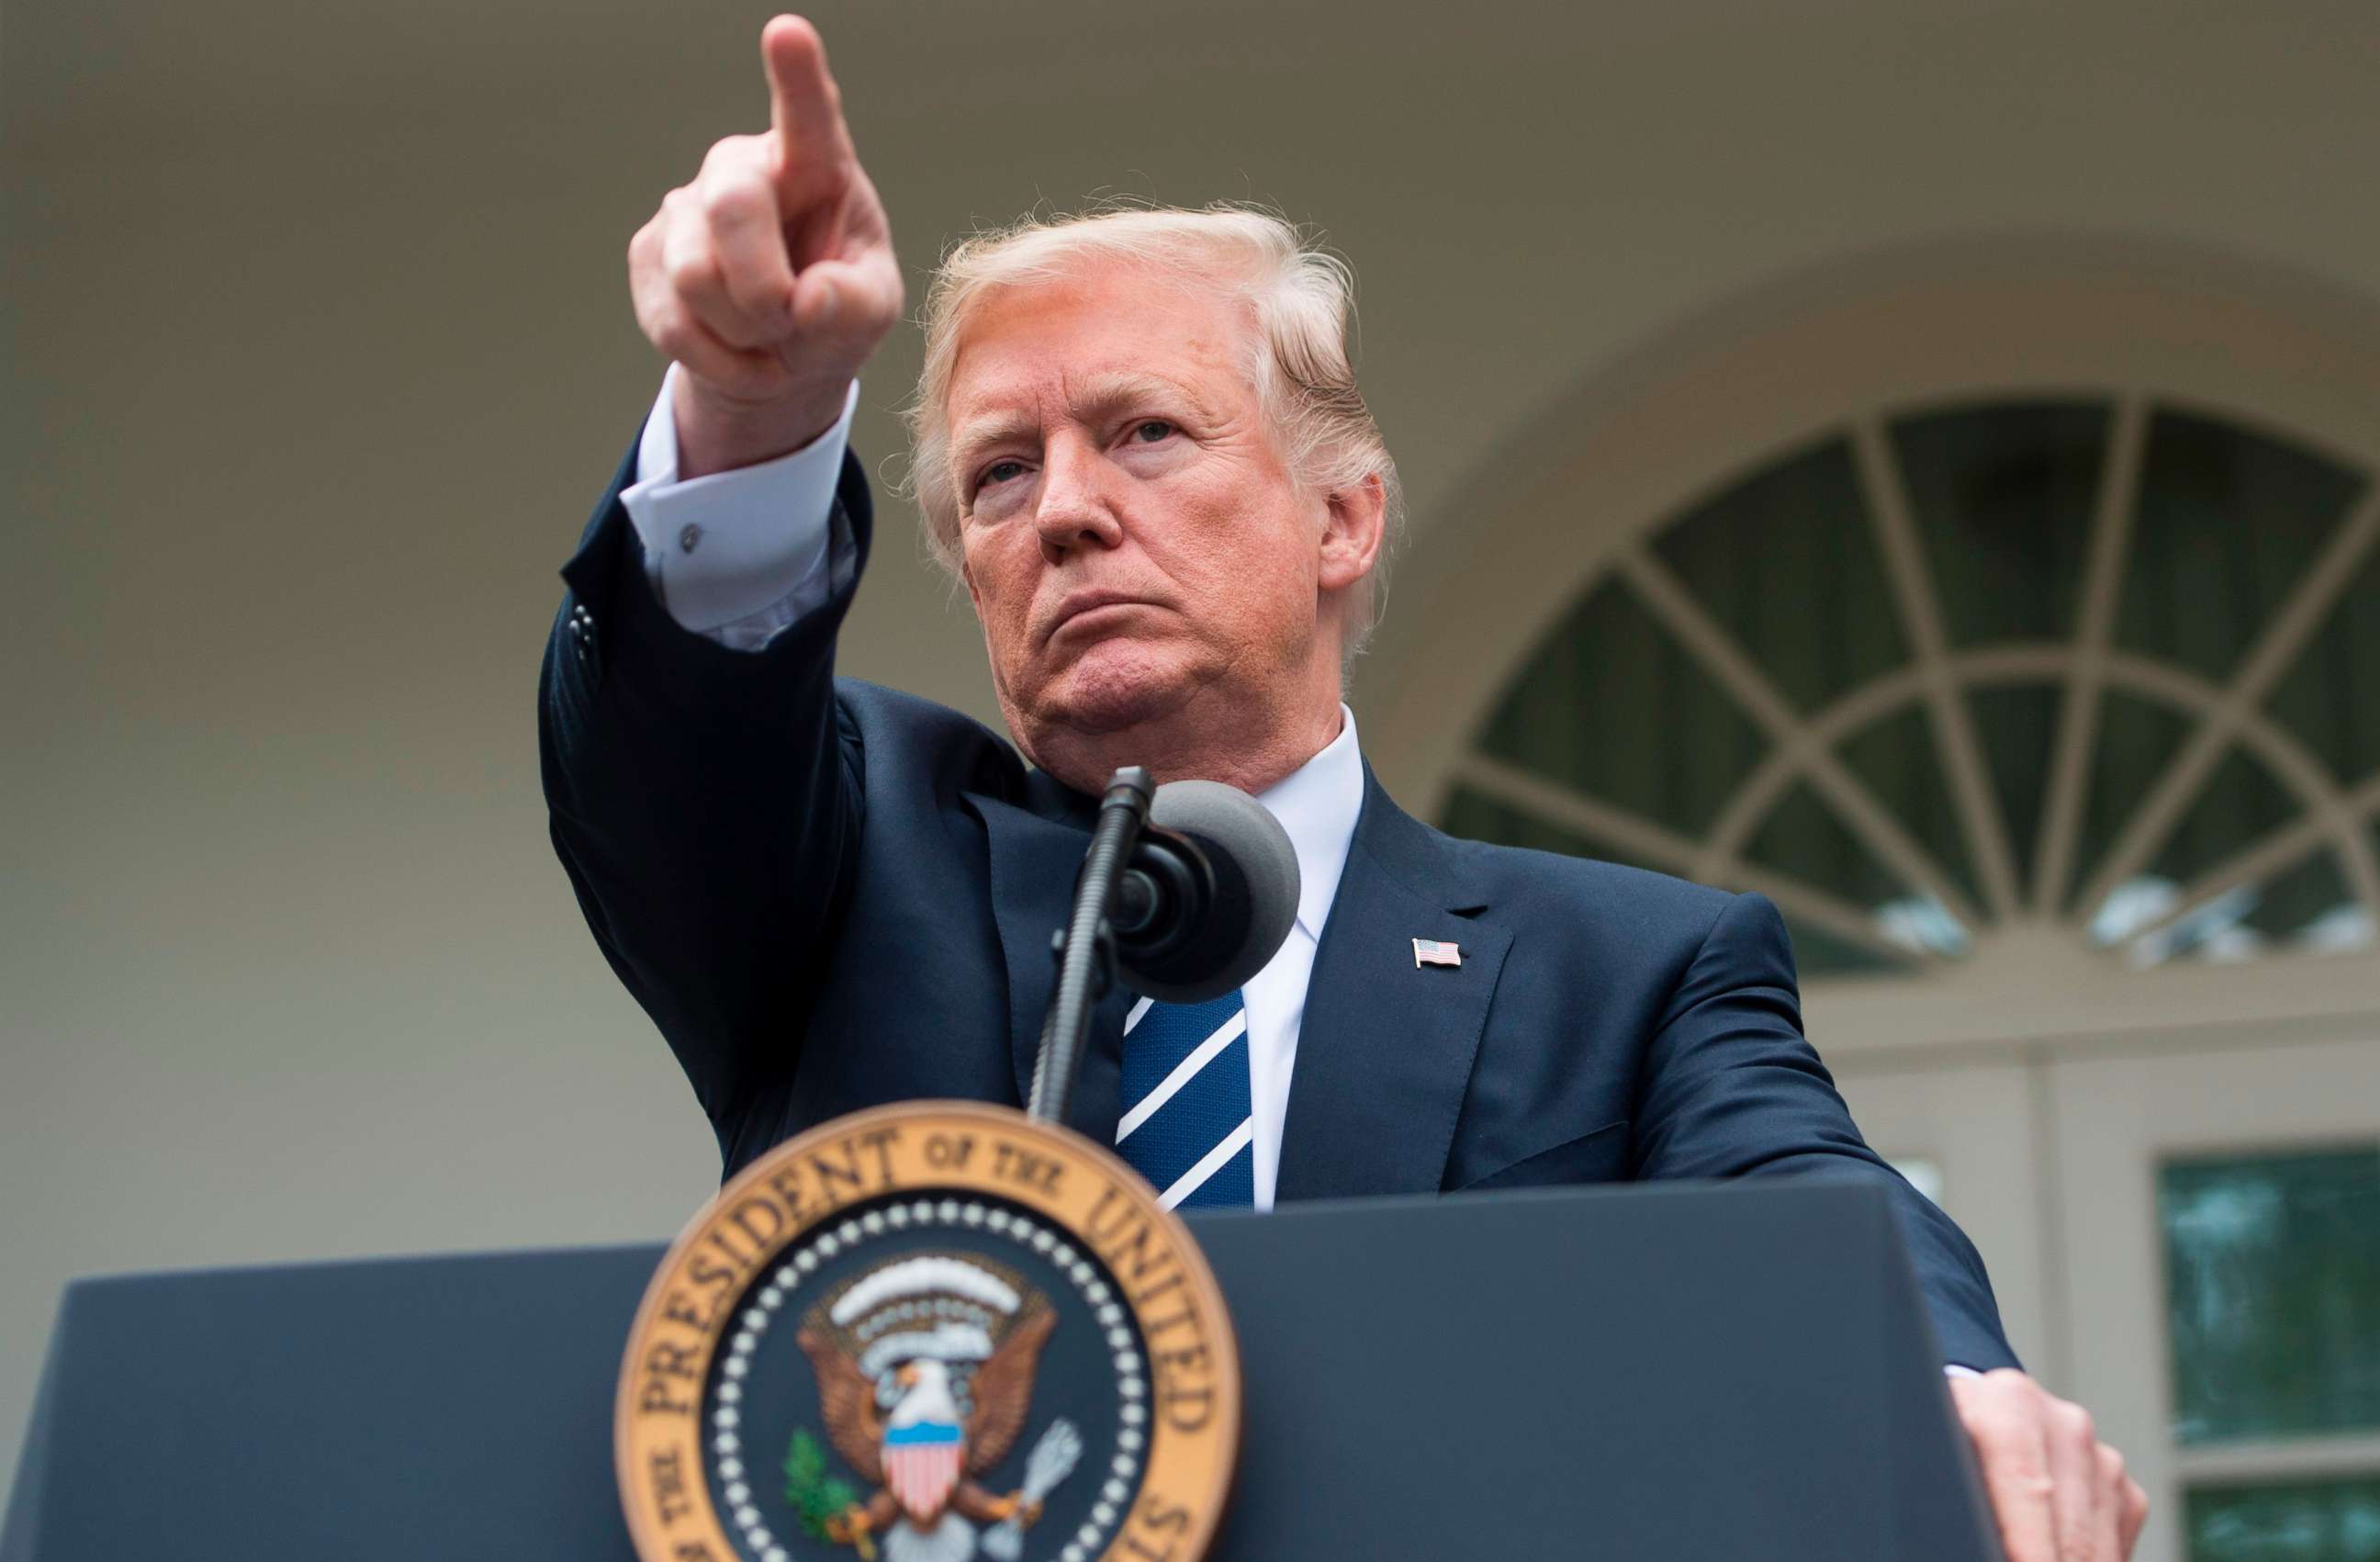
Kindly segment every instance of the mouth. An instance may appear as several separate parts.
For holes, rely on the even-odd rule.
[[[1086,628],[1096,628],[1102,621],[1123,616],[1123,610],[1154,606],[1158,604],[1123,592],[1095,588],[1072,593],[1062,602],[1041,638],[1046,643],[1069,628],[1079,625]]]

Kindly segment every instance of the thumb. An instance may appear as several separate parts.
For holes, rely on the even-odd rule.
[[[806,332],[826,332],[833,330],[843,311],[842,290],[832,272],[837,268],[834,262],[818,262],[807,267],[797,275],[789,306],[795,325]]]

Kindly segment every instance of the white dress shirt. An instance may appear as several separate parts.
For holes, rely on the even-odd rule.
[[[808,446],[766,463],[681,482],[673,407],[673,364],[641,436],[636,481],[621,496],[640,541],[647,576],[674,622],[735,650],[759,651],[780,631],[829,599],[828,522],[857,392],[855,382],[839,421]],[[1364,779],[1354,714],[1342,703],[1340,733],[1304,766],[1257,797],[1285,827],[1299,861],[1301,896],[1293,929],[1270,962],[1244,986],[1252,1097],[1254,1199],[1259,1210],[1273,1205],[1285,1111],[1314,956],[1340,880],[1362,802]]]

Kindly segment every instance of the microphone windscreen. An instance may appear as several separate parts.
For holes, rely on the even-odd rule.
[[[1196,979],[1158,984],[1135,979],[1134,986],[1168,1002],[1201,1002],[1233,991],[1263,969],[1284,942],[1295,919],[1300,891],[1300,873],[1294,848],[1280,822],[1251,796],[1229,785],[1206,780],[1178,780],[1158,787],[1152,800],[1149,824],[1190,838],[1209,858],[1218,874],[1235,877],[1244,885],[1245,911],[1229,925],[1205,930],[1216,958]]]

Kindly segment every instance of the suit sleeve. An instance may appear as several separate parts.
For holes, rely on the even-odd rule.
[[[1649,1046],[1634,1129],[1639,1176],[1646,1178],[1834,1177],[1875,1181],[1888,1190],[1947,1361],[1984,1370],[2019,1364],[2004,1336],[1982,1258],[1959,1227],[1866,1144],[1816,1053],[1803,1035],[1790,940],[1775,906],[1758,894],[1732,897],[1693,958]]]
[[[838,708],[833,681],[833,639],[855,593],[871,536],[871,501],[857,458],[845,452],[830,520],[828,598],[757,651],[731,649],[676,623],[655,596],[621,494],[637,475],[633,446],[563,572],[567,588],[546,646],[540,682],[540,755],[552,837],[600,948],[676,1054],[704,1108],[722,1132],[751,1083],[753,1057],[761,1048],[780,1072],[799,1044],[821,950],[846,893],[859,840],[862,753]]]

